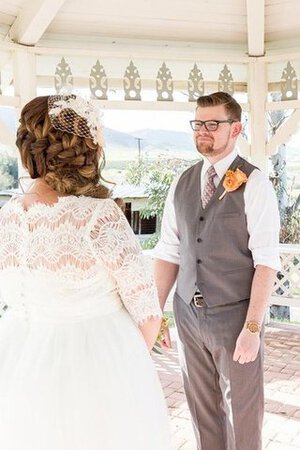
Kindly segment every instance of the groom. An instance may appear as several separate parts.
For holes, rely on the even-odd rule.
[[[270,183],[262,172],[238,155],[235,145],[242,128],[241,121],[241,106],[228,94],[221,91],[198,98],[195,119],[191,121],[196,148],[204,159],[187,170],[171,186],[166,203],[163,220],[161,238],[155,250],[155,274],[162,308],[177,278],[174,300],[174,313],[178,331],[180,357],[186,395],[193,422],[198,448],[202,450],[260,450],[263,413],[263,330],[264,315],[274,283],[275,275],[280,266],[278,250],[279,218],[276,198]],[[166,330],[165,345],[169,347],[169,336]]]

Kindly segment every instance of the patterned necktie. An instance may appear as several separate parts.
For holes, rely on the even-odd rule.
[[[213,181],[214,177],[217,175],[215,170],[213,166],[210,166],[207,172],[207,181],[204,187],[202,195],[202,205],[203,209],[205,208],[212,197],[216,189],[215,185]]]

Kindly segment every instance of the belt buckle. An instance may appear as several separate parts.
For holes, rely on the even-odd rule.
[[[198,308],[202,308],[204,306],[203,299],[203,295],[200,293],[196,293],[195,295],[194,293],[193,299],[194,305]]]

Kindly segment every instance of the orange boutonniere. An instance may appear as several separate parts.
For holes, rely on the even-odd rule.
[[[235,170],[227,170],[225,176],[223,183],[224,191],[219,198],[219,200],[220,200],[224,197],[227,192],[231,192],[236,190],[244,183],[246,183],[248,179],[245,173],[238,168]]]

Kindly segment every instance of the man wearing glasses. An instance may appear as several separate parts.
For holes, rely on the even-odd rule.
[[[166,203],[163,220],[161,238],[155,250],[155,273],[161,304],[164,308],[168,294],[177,279],[174,301],[174,311],[179,337],[179,351],[186,395],[193,422],[198,448],[202,450],[260,450],[263,413],[263,324],[266,307],[273,288],[275,275],[280,266],[278,250],[279,218],[276,198],[270,182],[262,172],[237,154],[236,141],[242,129],[240,105],[227,93],[218,92],[198,98],[195,119],[191,123],[196,148],[203,158],[198,163],[187,170],[171,186]],[[169,333],[166,329],[163,345],[170,346]],[[223,182],[225,178],[229,189],[224,193]]]

